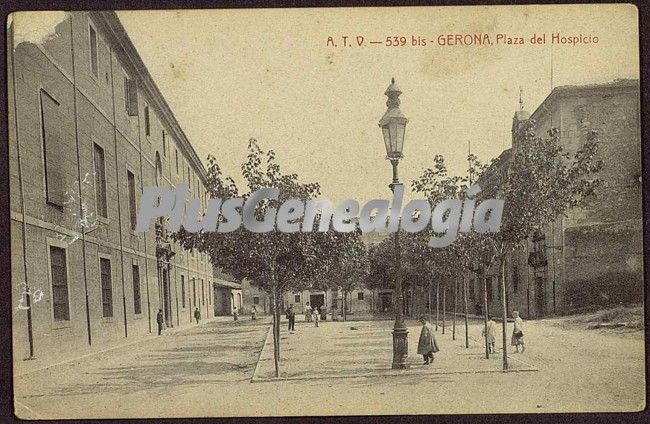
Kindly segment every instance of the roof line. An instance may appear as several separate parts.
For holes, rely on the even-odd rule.
[[[124,60],[123,65],[127,66],[143,84],[138,84],[148,98],[148,102],[154,106],[160,114],[161,119],[171,131],[181,148],[199,171],[199,175],[204,185],[207,181],[207,172],[203,164],[183,130],[170,107],[156,84],[118,17],[115,11],[89,11],[91,17],[101,25],[115,46],[119,47],[118,51]]]

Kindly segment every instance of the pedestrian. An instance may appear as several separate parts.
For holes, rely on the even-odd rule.
[[[314,309],[313,317],[314,319],[315,327],[319,327],[320,312],[319,308],[321,307],[318,307]]]
[[[251,308],[251,317],[253,321],[257,319],[256,316],[256,308],[254,304]]]
[[[321,320],[325,321],[327,317],[327,313],[326,308],[325,306],[321,306],[320,308],[319,306],[319,311]]]
[[[513,311],[514,325],[513,332],[511,340],[511,344],[516,347],[516,353],[520,352],[519,351],[520,344],[522,348],[522,354],[525,350],[524,338],[523,327],[523,321],[519,315],[518,311]]]
[[[423,355],[424,361],[423,365],[427,365],[432,363],[434,358],[433,354],[439,351],[439,348],[436,341],[434,334],[435,330],[432,325],[428,321],[428,316],[423,316],[419,319],[423,326],[422,327],[418,345],[417,353]]]
[[[305,308],[305,322],[311,322],[312,320],[312,310],[309,304],[309,302],[307,302]]]
[[[233,310],[233,315],[234,321],[238,321],[239,312],[238,311],[237,307],[234,307]]]
[[[293,305],[290,305],[286,312],[286,316],[289,322],[288,323],[288,329],[291,334],[293,334],[295,330],[295,312],[293,308]]]
[[[156,320],[157,320],[158,330],[158,335],[161,335],[163,327],[164,322],[162,309],[159,309]]]
[[[196,321],[196,325],[197,323],[198,325],[201,318],[201,314],[200,311],[198,307],[196,307],[194,313],[194,317]]]
[[[487,333],[487,338],[488,352],[493,354],[495,350],[496,332],[496,325],[492,317],[490,317],[485,328],[482,331],[482,335],[485,339]]]

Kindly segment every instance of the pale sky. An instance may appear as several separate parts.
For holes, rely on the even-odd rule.
[[[511,118],[519,106],[519,86],[523,87],[524,108],[532,113],[551,90],[551,55],[553,63],[553,86],[606,82],[618,78],[639,78],[637,13],[631,5],[531,6],[289,9],[148,11],[117,12],[154,79],[202,160],[213,153],[225,172],[241,183],[239,166],[245,158],[248,139],[255,136],[264,149],[274,149],[285,172],[296,172],[304,182],[320,181],[324,198],[337,202],[350,197],[363,202],[376,198],[390,198],[391,170],[377,123],[386,109],[384,92],[393,76],[403,93],[401,109],[410,121],[407,126],[403,160],[399,163],[401,181],[407,184],[433,163],[435,154],[444,155],[454,175],[466,172],[467,143],[471,139],[472,151],[486,162],[510,146]],[[497,33],[524,37],[526,45],[440,46],[435,42],[439,35],[453,33],[488,33],[495,44]],[[391,35],[406,36],[408,47],[393,47],[367,44],[363,47],[342,47],[342,35],[348,35],[353,43],[359,34],[367,41],[384,40]],[[551,32],[566,35],[590,35],[599,37],[599,43],[574,46],[551,45]],[[532,33],[546,33],[547,45],[530,45]],[[413,34],[428,41],[425,47],[410,47]],[[328,36],[334,37],[338,47],[327,46]]]

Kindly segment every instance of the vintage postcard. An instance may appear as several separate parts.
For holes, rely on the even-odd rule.
[[[7,21],[7,46],[14,414],[22,419],[145,418],[592,412],[631,412],[645,409],[644,285],[638,10],[630,4],[575,5],[59,11],[13,12]]]

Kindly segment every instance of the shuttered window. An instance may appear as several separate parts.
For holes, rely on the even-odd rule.
[[[149,136],[150,134],[150,117],[149,108],[147,104],[144,109],[145,130],[146,135]]]
[[[136,226],[137,217],[136,212],[136,192],[135,177],[133,173],[127,170],[128,193],[129,199],[129,205],[130,221],[131,229],[134,230]]]
[[[139,266],[134,264],[132,267],[133,292],[134,310],[134,314],[142,314],[141,307],[141,298],[140,283],[140,279]]]
[[[62,131],[61,133],[62,120],[60,104],[55,100],[45,91],[41,89],[40,94],[41,118],[41,133],[43,145],[44,166],[46,197],[47,203],[63,209],[65,187],[63,162],[62,154],[65,150],[61,145],[62,141]]]
[[[97,35],[96,31],[93,27],[89,25],[90,54],[90,61],[91,71],[94,76],[98,78],[98,58],[97,39]]]
[[[204,281],[205,280],[201,279],[201,291],[202,289],[201,295],[202,301],[202,305],[205,305],[205,292]]]
[[[162,130],[161,132],[162,136],[163,156],[167,156],[167,153],[166,134],[165,130]]]
[[[100,258],[100,278],[101,282],[102,302],[102,317],[112,317],[113,315],[112,283],[111,272],[111,267],[110,260],[105,258]]]
[[[55,321],[66,321],[70,320],[69,309],[68,284],[67,277],[66,249],[54,246],[50,246],[50,260],[51,270],[52,292],[53,317]]]
[[[129,116],[134,116],[138,115],[137,89],[136,81],[125,77],[124,82],[125,109]]]
[[[182,308],[185,308],[186,306],[186,297],[185,280],[184,275],[181,275],[181,286],[182,304]]]
[[[98,145],[94,143],[94,156],[95,178],[96,202],[97,211],[99,215],[106,218],[108,217],[107,210],[107,192],[106,183],[105,160],[104,149]]]
[[[193,279],[193,303],[196,307],[197,304],[196,293],[196,281],[197,280]]]

